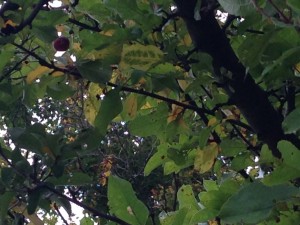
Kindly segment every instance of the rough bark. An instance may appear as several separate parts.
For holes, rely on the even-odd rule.
[[[232,102],[239,108],[249,124],[258,135],[259,139],[266,143],[272,151],[273,155],[279,158],[282,156],[276,147],[279,140],[286,139],[281,125],[282,121],[281,117],[271,104],[265,91],[260,88],[255,82],[251,75],[246,72],[246,68],[242,65],[232,48],[228,39],[215,18],[213,0],[202,0],[201,4],[198,9],[200,13],[200,19],[196,20],[194,16],[197,0],[175,0],[178,10],[179,16],[183,18],[186,24],[189,33],[195,45],[199,51],[205,52],[212,56],[215,75],[219,80],[223,81],[222,86],[229,96]],[[225,70],[230,72],[230,78],[223,75],[221,71]]]

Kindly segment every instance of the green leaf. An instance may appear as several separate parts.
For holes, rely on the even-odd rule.
[[[248,152],[244,152],[244,153],[237,155],[232,161],[231,168],[237,171],[247,168],[248,166],[252,166],[254,165],[254,161],[251,158],[251,154]]]
[[[243,142],[239,140],[223,139],[220,145],[221,150],[221,154],[225,156],[235,156],[240,153],[247,150],[247,148],[243,143]]]
[[[80,225],[94,225],[94,222],[91,218],[87,217],[83,217],[80,221]]]
[[[28,198],[27,211],[29,215],[34,214],[38,206],[40,200],[42,196],[45,191],[43,188],[38,187],[28,192]]]
[[[70,86],[62,82],[58,82],[60,83],[49,85],[47,88],[47,92],[49,96],[56,100],[63,100],[67,98],[68,97],[72,96],[75,92],[75,90]]]
[[[297,0],[287,0],[287,4],[291,7],[291,9],[295,11],[299,14],[300,14],[300,2]]]
[[[238,192],[228,199],[221,209],[219,216],[223,223],[229,223],[233,224],[237,223],[254,224],[261,222],[269,217],[274,207],[278,201],[287,201],[291,199],[295,195],[299,194],[299,190],[295,187],[286,185],[281,185],[269,187],[262,184],[258,182],[254,182],[244,186]]]
[[[112,73],[111,67],[102,65],[101,60],[96,60],[98,61],[90,61],[78,63],[78,65],[77,67],[79,71],[83,78],[93,82],[103,84],[107,82],[111,79]]]
[[[115,117],[121,113],[123,108],[118,89],[114,89],[110,91],[105,95],[100,107],[99,111],[95,119],[95,127],[103,134],[107,133],[106,132],[107,127]]]
[[[250,14],[255,12],[255,8],[254,10],[253,5],[250,1],[246,0],[219,0],[220,5],[224,8],[224,10],[230,14],[237,16],[246,16]]]
[[[129,19],[138,18],[140,19],[143,14],[143,12],[138,9],[136,1],[128,0],[119,1],[117,0],[105,0],[104,2],[105,6],[112,10],[117,12],[123,19]]]
[[[294,145],[287,141],[280,141],[278,144],[278,148],[279,150],[282,154],[282,163],[278,165],[280,166],[275,167],[274,171],[266,176],[263,180],[264,183],[268,185],[272,185],[285,183],[293,179],[299,178],[300,171],[300,167],[299,163],[300,155],[299,149],[294,146]]]
[[[8,209],[9,209],[9,205],[13,199],[16,195],[17,194],[12,191],[8,191],[10,192],[5,192],[4,194],[0,195],[0,203],[1,201],[0,208],[0,223],[2,224],[3,221],[7,215]]]
[[[167,144],[162,144],[158,146],[158,149],[156,153],[152,156],[151,157],[148,161],[144,169],[144,175],[147,176],[155,169],[161,165],[162,165],[170,159],[167,158],[167,154],[168,146]]]
[[[216,181],[210,180],[203,180],[203,185],[206,191],[220,190],[219,189],[219,188],[217,184],[216,185]]]
[[[2,72],[2,71],[6,65],[10,60],[10,59],[13,55],[13,52],[8,50],[8,51],[3,50],[3,51],[0,52],[0,72]],[[1,75],[2,77],[2,74]]]
[[[115,176],[110,176],[108,180],[108,196],[110,212],[119,218],[125,221],[130,224],[135,225],[145,225],[148,218],[149,213],[147,207],[139,200],[137,198],[131,185],[128,181],[122,179]]]
[[[179,205],[179,209],[185,208],[185,207],[190,209],[191,210],[199,210],[199,207],[196,200],[194,196],[193,190],[191,185],[184,185],[178,190],[177,194]]]
[[[156,136],[164,135],[166,131],[165,132],[165,128],[167,124],[168,108],[166,104],[161,103],[157,108],[158,109],[149,114],[144,116],[138,116],[133,120],[129,122],[129,128],[132,134],[140,136],[144,136],[158,135]]]
[[[199,224],[204,221],[205,225],[208,220],[213,220],[218,215],[218,211],[217,210],[209,209],[203,208],[205,209],[203,209],[199,211],[195,214],[193,216],[191,220],[191,221],[190,225],[195,224]]]
[[[300,117],[300,108],[298,108],[294,110],[284,119],[283,124],[283,126],[285,133],[292,133],[297,132],[300,128],[300,123],[298,121]]]

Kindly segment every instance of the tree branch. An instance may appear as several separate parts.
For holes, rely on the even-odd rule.
[[[281,159],[281,154],[277,148],[278,141],[284,139],[285,135],[281,126],[281,117],[273,107],[268,98],[267,93],[256,84],[251,75],[246,72],[246,68],[242,65],[232,48],[224,32],[219,25],[212,10],[208,10],[211,1],[205,0],[202,1],[199,11],[201,14],[201,20],[195,20],[194,15],[197,0],[184,1],[182,0],[175,0],[179,11],[179,15],[184,19],[190,35],[196,47],[201,51],[208,53],[212,57],[214,70],[217,79],[221,80],[225,78],[221,72],[221,68],[224,68],[232,73],[232,79],[226,79],[226,82],[222,83],[224,89],[227,93],[232,101],[240,110],[252,128],[258,135],[259,139],[266,143],[272,151],[273,155]]]
[[[36,5],[35,7],[29,16],[17,26],[12,29],[10,33],[6,33],[6,35],[10,35],[8,34],[13,33],[15,34],[19,32],[25,28],[27,26],[31,26],[32,22],[35,18],[39,12],[43,7],[44,5],[48,3],[49,0],[40,0]]]

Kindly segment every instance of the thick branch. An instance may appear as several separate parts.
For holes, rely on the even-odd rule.
[[[211,1],[203,0],[199,11],[201,15],[201,20],[195,20],[194,15],[197,0],[184,1],[182,0],[175,0],[179,11],[179,15],[184,19],[190,35],[194,43],[199,50],[208,53],[213,58],[213,62],[216,78],[220,81],[224,80],[224,77],[221,72],[221,68],[224,68],[232,73],[232,79],[226,79],[226,82],[222,82],[223,87],[233,102],[240,110],[252,128],[258,135],[261,140],[266,143],[272,151],[274,156],[280,158],[281,155],[277,148],[278,140],[286,139],[281,126],[282,119],[270,102],[266,93],[256,84],[251,75],[247,73],[245,68],[240,62],[233,50],[225,34],[219,25],[215,17],[213,10],[210,10]]]

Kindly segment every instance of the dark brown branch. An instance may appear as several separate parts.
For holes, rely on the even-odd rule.
[[[27,26],[31,26],[32,23],[35,18],[39,12],[41,10],[42,10],[44,5],[48,3],[49,0],[40,0],[35,6],[35,7],[29,16],[25,20],[20,23],[20,25],[16,26],[14,30],[12,30],[12,33],[17,33],[24,29]]]
[[[170,104],[174,104],[182,107],[185,109],[189,109],[194,111],[197,112],[204,113],[212,115],[214,114],[209,110],[205,110],[207,109],[200,108],[194,105],[188,104],[174,100],[174,99],[167,98],[157,94],[148,92],[141,89],[136,89],[124,86],[122,86],[109,82],[107,82],[107,85],[112,87],[121,88],[122,91],[126,91],[128,92],[135,93],[151,97],[156,99],[161,100]]]
[[[56,204],[57,203],[54,203],[54,207],[57,213],[58,214],[65,224],[66,225],[68,225],[68,222],[67,221],[62,214]]]
[[[69,22],[78,26],[83,29],[89,30],[97,32],[101,32],[102,31],[96,23],[95,26],[91,26],[87,24],[81,22],[71,18],[69,18],[68,21]]]
[[[239,108],[253,130],[257,133],[259,138],[268,145],[272,151],[274,156],[280,158],[281,154],[277,148],[278,141],[284,139],[285,135],[281,126],[281,118],[268,99],[267,93],[256,84],[250,74],[247,74],[246,69],[240,62],[235,53],[231,47],[230,43],[225,34],[219,25],[212,10],[207,10],[210,4],[208,0],[203,0],[200,7],[201,19],[195,21],[194,14],[197,0],[184,1],[182,0],[175,0],[176,3],[179,10],[179,15],[183,18],[185,22],[191,37],[196,47],[201,51],[208,53],[212,57],[213,61],[214,71],[217,77],[222,83],[223,87],[229,96],[232,102]],[[221,67],[226,69],[232,73],[232,79],[225,79],[224,75],[221,72]]]

